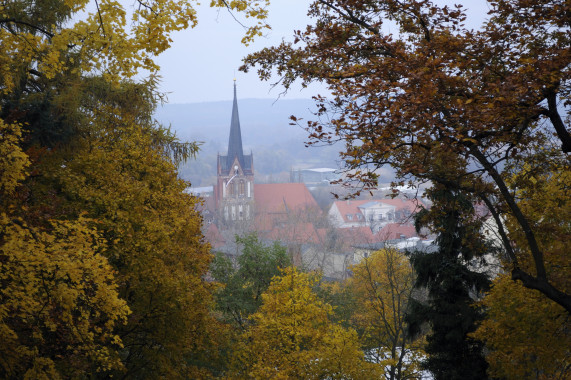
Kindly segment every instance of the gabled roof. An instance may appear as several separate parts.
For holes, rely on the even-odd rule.
[[[398,198],[393,199],[363,200],[355,200],[335,201],[333,204],[337,209],[345,222],[353,222],[347,218],[347,215],[363,214],[360,209],[364,207],[366,208],[380,203],[395,207],[396,212],[406,210],[411,214],[417,211],[419,207],[424,204],[420,200],[414,199],[409,199],[405,200]]]
[[[281,183],[277,184],[254,184],[254,190],[255,212],[255,226],[258,231],[270,231],[277,227],[282,227],[288,225],[294,226],[299,231],[298,225],[305,222],[321,213],[319,206],[307,188],[304,183]]]
[[[286,213],[294,210],[298,211],[310,208],[320,209],[314,198],[307,188],[304,183],[281,183],[277,184],[254,184],[254,194],[256,213]]]

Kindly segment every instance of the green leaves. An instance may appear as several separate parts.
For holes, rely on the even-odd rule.
[[[285,247],[276,242],[268,246],[261,242],[255,233],[241,237],[236,236],[237,244],[243,245],[241,255],[237,258],[236,268],[230,259],[221,254],[217,254],[212,264],[212,276],[225,286],[216,293],[217,307],[222,311],[225,320],[233,322],[237,327],[244,328],[248,325],[248,316],[257,311],[262,302],[262,294],[267,290],[273,277],[280,274],[280,269],[292,265]]]

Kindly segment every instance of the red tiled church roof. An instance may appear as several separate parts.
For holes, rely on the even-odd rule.
[[[293,210],[301,210],[309,208],[318,208],[319,206],[312,195],[303,183],[280,183],[276,184],[254,184],[254,195],[256,212],[276,213],[285,212]]]
[[[254,189],[255,211],[255,225],[257,231],[265,231],[272,237],[279,237],[289,240],[296,240],[293,235],[294,231],[303,235],[299,239],[309,242],[318,240],[318,235],[313,228],[308,232],[304,230],[309,218],[314,217],[317,213],[321,213],[319,206],[307,188],[304,183],[281,183],[277,184],[255,184]]]

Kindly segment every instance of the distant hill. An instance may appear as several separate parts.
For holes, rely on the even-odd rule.
[[[289,125],[290,114],[307,120],[313,117],[310,110],[315,108],[313,101],[309,99],[280,100],[266,99],[244,99],[237,102],[239,111],[244,149],[249,150],[252,146],[268,145],[283,141],[284,135],[288,138],[298,138],[302,140],[307,137],[307,133],[301,128]],[[181,138],[186,139],[205,141],[222,141],[227,142],[232,108],[232,101],[212,102],[181,104],[167,104],[157,109],[155,116],[159,121],[166,125],[170,124]]]
[[[311,99],[278,100],[268,99],[239,99],[238,104],[243,144],[245,152],[253,151],[254,155],[254,168],[261,179],[264,175],[275,179],[280,173],[289,172],[292,167],[338,167],[338,147],[305,148],[304,143],[307,139],[308,132],[299,127],[290,125],[290,115],[294,115],[299,119],[310,120],[315,118],[310,111],[316,107]],[[157,109],[154,117],[164,125],[170,125],[182,140],[204,142],[197,160],[188,162],[180,168],[181,177],[192,182],[194,186],[212,185],[215,175],[217,153],[226,154],[232,107],[232,101],[219,101],[187,104],[167,104]]]

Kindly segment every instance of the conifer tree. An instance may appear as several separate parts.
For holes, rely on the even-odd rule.
[[[472,305],[476,297],[489,286],[489,280],[486,274],[476,271],[474,266],[487,250],[486,245],[478,236],[480,225],[474,217],[474,210],[471,200],[464,193],[437,185],[427,193],[434,204],[430,210],[424,210],[419,213],[416,220],[417,228],[429,226],[439,234],[436,240],[438,250],[431,253],[417,251],[411,254],[411,261],[417,274],[415,288],[428,290],[428,301],[422,302],[413,299],[407,317],[410,334],[417,334],[428,325],[430,331],[427,337],[426,352],[428,356],[424,363],[424,367],[433,373],[437,380],[449,380],[486,379],[487,364],[482,353],[483,344],[467,336],[476,329],[478,323],[483,317],[483,312]]]

